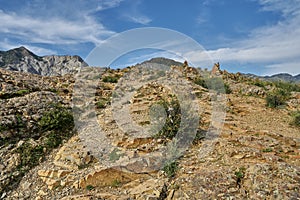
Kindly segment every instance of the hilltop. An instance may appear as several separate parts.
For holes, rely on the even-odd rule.
[[[83,67],[80,75],[68,74],[56,76],[45,76],[23,72],[0,69],[0,187],[0,197],[8,199],[128,199],[261,199],[300,199],[300,159],[300,130],[299,126],[300,94],[300,85],[282,82],[270,82],[222,71],[219,65],[215,65],[212,72],[198,69],[166,59],[159,58],[136,66],[120,69]],[[182,135],[191,142],[180,157],[168,161],[168,156],[160,152],[169,145],[177,147],[176,141],[183,145],[185,140],[175,139],[187,108],[187,122],[196,122],[197,126],[189,125],[187,130],[192,127],[196,129],[195,137]],[[150,129],[151,134],[136,136],[137,132],[126,128],[128,114],[119,114],[123,109],[127,110],[135,124],[145,127],[162,121],[166,123],[157,129]],[[192,94],[191,105],[186,105],[176,96],[181,94]],[[87,135],[94,120],[100,125],[103,136],[98,130],[92,135]],[[106,154],[100,154],[106,150],[97,144],[99,138],[112,145]],[[167,68],[148,71],[142,65],[156,66],[154,63],[165,64]],[[77,116],[71,112],[75,110],[82,120],[82,124],[74,123]],[[21,54],[26,57],[35,57],[31,53],[23,49]],[[127,93],[133,92],[129,99],[119,97]],[[177,94],[172,90],[172,84],[178,84]],[[195,114],[192,105],[196,105],[200,108]],[[95,90],[94,96],[89,97],[87,92]],[[222,116],[225,110],[224,123],[217,116]],[[220,130],[219,135],[213,135],[213,130]],[[158,118],[151,117],[154,111]],[[112,166],[105,164],[108,159]],[[72,108],[73,102],[77,102],[76,106]],[[169,86],[162,84],[166,80]],[[174,152],[181,150],[175,148]],[[187,90],[185,83],[189,86]]]
[[[34,74],[46,76],[53,76],[62,75],[70,73],[75,73],[82,67],[86,67],[87,65],[80,56],[58,56],[54,55],[50,56],[38,56],[33,53],[24,47],[20,47],[11,50],[5,51],[0,51],[0,68],[9,70],[14,71],[28,72]]]

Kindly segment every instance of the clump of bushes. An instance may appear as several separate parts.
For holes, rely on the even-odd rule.
[[[106,76],[102,78],[102,80],[103,82],[116,83],[118,82],[119,77],[111,76]]]
[[[40,119],[38,123],[40,127],[43,131],[52,130],[63,130],[70,129],[74,127],[74,121],[72,113],[66,108],[62,107],[63,106],[56,105],[53,109],[48,112],[44,113],[43,117]]]
[[[300,127],[300,111],[299,110],[292,113],[292,120],[291,124],[295,126]]]
[[[282,89],[275,89],[275,90],[267,94],[266,99],[266,105],[271,108],[277,108],[283,105],[285,105],[286,101],[290,98],[290,92]]]
[[[176,135],[180,127],[181,119],[181,114],[180,105],[178,101],[173,99],[170,101],[161,101],[157,103],[161,105],[164,107],[164,108],[166,112],[166,116],[167,116],[165,123],[163,127],[155,136],[159,138],[168,139],[173,139]]]
[[[102,109],[106,107],[108,102],[108,100],[106,99],[99,99],[101,100],[97,101],[96,106],[98,109]]]
[[[229,94],[233,91],[230,88],[229,84],[225,83],[224,83],[223,79],[219,77],[215,77],[206,79],[200,78],[202,77],[198,77],[194,79],[194,83],[205,88],[214,90],[218,92],[223,93]]]
[[[163,170],[169,178],[170,178],[175,176],[176,172],[178,169],[178,163],[177,161],[173,161],[173,162],[168,163],[167,162],[163,168]]]

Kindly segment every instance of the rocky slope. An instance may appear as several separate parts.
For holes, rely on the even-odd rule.
[[[69,75],[48,77],[4,70],[0,70],[0,99],[1,103],[0,114],[0,198],[9,199],[170,199],[300,199],[300,127],[291,123],[293,119],[291,113],[300,109],[300,92],[292,91],[290,97],[283,106],[276,108],[266,107],[265,97],[279,85],[266,84],[257,80],[219,70],[219,65],[215,66],[211,73],[180,65],[149,73],[144,69],[137,66],[120,70],[93,68],[86,67],[81,73],[82,82],[78,76]],[[182,136],[191,142],[180,156],[168,161],[170,153],[180,151],[178,144],[185,145],[178,135],[186,108],[189,112],[187,119],[197,119],[197,134],[190,138],[188,134]],[[97,141],[98,136],[112,145],[107,154],[99,155],[92,143],[86,143],[90,139],[85,135],[94,120],[101,127],[90,140]],[[76,96],[80,97],[75,117],[79,113],[83,123],[87,124],[86,129],[74,129],[73,119],[70,108],[76,101]],[[142,135],[126,126],[130,122],[127,114],[120,114],[123,110],[128,111],[132,121],[137,125],[145,128],[152,124],[159,126]],[[177,98],[180,93],[194,95],[191,101],[193,105],[197,105],[199,109],[186,105]],[[222,92],[219,88],[220,75],[225,82],[226,99],[221,98]],[[170,147],[171,151],[166,154],[162,150]],[[90,90],[95,91],[92,97],[87,96]],[[219,135],[212,134],[212,130],[219,130]],[[226,119],[222,125],[222,115]],[[173,88],[174,83],[179,90]],[[147,62],[146,66],[154,64]],[[133,95],[125,96],[127,92]],[[226,116],[221,114],[225,110]],[[186,80],[189,87],[184,84]],[[80,92],[75,92],[81,87]],[[196,117],[191,113],[196,112]],[[161,121],[166,123],[161,126]]]
[[[34,74],[46,76],[51,76],[62,75],[66,74],[75,73],[82,67],[86,67],[87,65],[83,60],[83,59],[78,56],[55,56],[57,55],[49,56],[45,56],[41,57],[34,54],[24,47],[14,49],[7,51],[0,51],[0,68],[9,70],[14,71],[28,72]]]

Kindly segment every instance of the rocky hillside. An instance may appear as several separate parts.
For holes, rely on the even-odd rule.
[[[81,72],[80,77],[71,75],[49,77],[0,69],[0,199],[154,199],[300,199],[300,85],[286,83],[271,83],[220,70],[220,66],[216,65],[211,72],[199,70],[191,67],[186,64],[149,72],[141,65],[119,70],[85,67]],[[183,102],[179,94],[193,95],[189,104]],[[130,122],[143,128],[144,132],[137,131],[127,126]],[[93,135],[88,135],[88,131],[92,130],[93,121],[100,125]],[[83,124],[73,123],[79,113]],[[106,149],[96,144],[102,140],[105,147],[111,145]],[[195,129],[195,135],[186,133],[191,129]],[[179,148],[185,145],[185,141],[190,141],[185,149]],[[91,97],[86,94],[95,91]],[[143,66],[154,65],[148,62]],[[71,105],[76,114],[72,114]],[[177,89],[172,90],[174,83]]]
[[[14,71],[28,72],[34,74],[46,76],[52,76],[68,74],[77,72],[79,68],[88,66],[83,60],[83,59],[78,56],[45,56],[41,57],[34,54],[24,47],[14,49],[7,51],[0,51],[0,68],[9,70]]]

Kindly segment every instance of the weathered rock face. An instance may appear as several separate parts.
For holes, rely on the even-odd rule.
[[[0,52],[0,68],[7,69],[7,70],[25,72],[46,76],[53,76],[69,74],[73,74],[77,72],[81,67],[85,67],[88,65],[78,56],[48,56],[40,57],[34,54],[25,48],[21,47],[15,49],[4,52]]]

